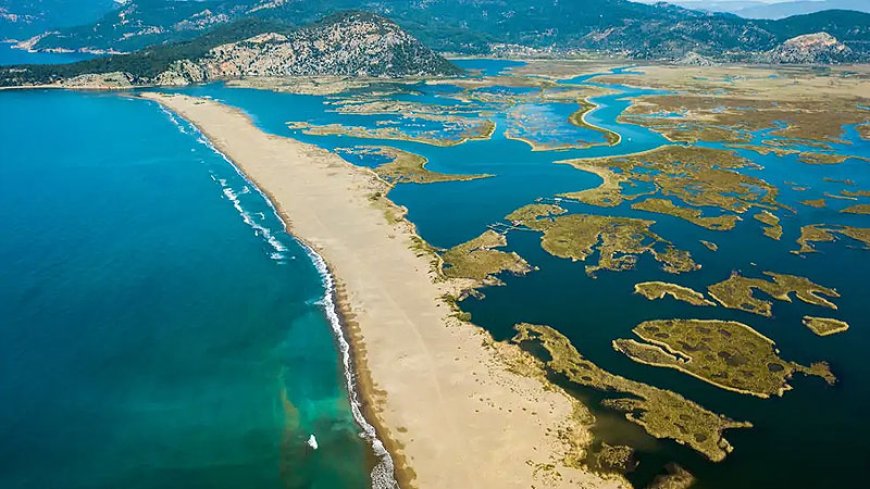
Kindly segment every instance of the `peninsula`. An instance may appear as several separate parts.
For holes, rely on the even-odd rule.
[[[384,198],[388,185],[370,170],[349,164],[337,155],[311,145],[262,132],[242,112],[210,100],[181,95],[147,93],[140,96],[159,103],[192,123],[272,200],[290,231],[326,261],[337,285],[336,297],[346,334],[350,337],[357,385],[364,400],[366,419],[375,426],[396,465],[396,477],[401,487],[494,488],[564,487],[611,488],[630,487],[621,476],[597,474],[569,461],[581,459],[593,440],[588,425],[592,417],[584,406],[560,389],[544,385],[541,375],[526,374],[534,365],[516,345],[494,342],[485,331],[462,319],[448,299],[461,284],[444,278],[439,263],[403,215],[403,210]]]

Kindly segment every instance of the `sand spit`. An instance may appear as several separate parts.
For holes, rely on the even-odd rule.
[[[588,411],[561,390],[544,385],[538,376],[521,374],[524,355],[514,346],[493,342],[483,330],[458,319],[443,295],[455,292],[457,285],[443,279],[433,265],[433,257],[419,240],[412,225],[402,218],[397,207],[382,198],[387,187],[373,172],[352,165],[323,149],[259,131],[242,112],[213,101],[184,96],[148,93],[141,96],[159,102],[197,126],[207,138],[267,194],[294,235],[322,256],[335,278],[338,304],[352,348],[358,387],[365,404],[367,419],[374,425],[395,462],[397,479],[404,488],[498,488],[563,487],[606,488],[630,487],[624,479],[565,466],[563,460],[577,460],[577,451],[591,442]]]

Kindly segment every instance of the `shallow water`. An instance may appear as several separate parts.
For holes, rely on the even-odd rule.
[[[0,385],[0,488],[309,488],[362,487],[369,485],[370,450],[352,416],[336,342],[322,303],[325,291],[321,276],[303,248],[289,236],[265,200],[189,126],[149,102],[115,96],[55,91],[0,92],[0,206],[4,218],[0,245]],[[312,434],[317,439],[317,451],[306,443]]]
[[[870,384],[864,381],[870,372],[863,355],[870,342],[866,278],[870,273],[866,252],[844,241],[816,245],[819,252],[799,257],[791,253],[801,225],[816,223],[867,226],[867,217],[838,213],[839,209],[855,202],[828,199],[829,208],[812,209],[796,202],[843,189],[870,189],[870,169],[865,161],[849,160],[839,165],[806,165],[791,157],[739,152],[764,167],[746,171],[781,188],[780,202],[797,209],[797,213],[780,212],[785,232],[780,242],[766,238],[749,212],[732,232],[709,231],[673,217],[631,210],[627,203],[612,210],[566,202],[569,211],[642,217],[657,220],[652,230],[691,253],[704,269],[680,276],[666,275],[648,255],[640,258],[636,271],[599,273],[595,280],[584,273],[584,265],[549,256],[539,247],[539,234],[518,232],[508,234],[509,247],[540,269],[523,277],[503,277],[507,286],[486,289],[484,300],[468,299],[461,306],[500,340],[511,337],[513,324],[523,321],[552,325],[568,336],[584,355],[610,371],[680,393],[714,411],[755,424],[755,428],[725,432],[736,452],[717,465],[669,440],[655,440],[617,414],[593,406],[600,420],[595,433],[611,442],[630,442],[639,448],[641,467],[631,478],[642,486],[669,461],[677,461],[699,477],[698,487],[716,489],[740,487],[788,488],[864,487],[861,470],[870,451],[870,425],[864,422],[864,408],[870,404]],[[328,111],[327,98],[212,86],[185,89],[188,94],[213,97],[246,111],[262,129],[334,149],[358,145],[383,144],[422,154],[430,160],[429,169],[452,173],[492,173],[496,177],[466,182],[397,186],[389,196],[406,207],[424,239],[436,246],[449,247],[478,235],[509,212],[536,199],[598,185],[598,177],[552,162],[570,157],[633,153],[664,145],[664,138],[642,127],[615,122],[617,117],[629,104],[628,98],[646,91],[613,85],[619,93],[593,99],[602,107],[588,114],[587,121],[619,132],[623,139],[618,146],[554,152],[534,152],[524,143],[503,138],[507,118],[502,112],[492,115],[498,127],[493,138],[444,148],[411,142],[331,136],[310,136],[287,128],[286,121],[370,125],[386,116],[343,115]],[[734,319],[750,325],[777,342],[783,358],[806,364],[827,359],[841,382],[831,388],[818,379],[797,377],[783,398],[764,400],[725,391],[676,371],[637,364],[611,348],[612,339],[632,337],[631,329],[643,320],[676,317]],[[828,311],[799,302],[774,302],[772,319],[723,308],[698,308],[671,300],[649,301],[632,293],[634,283],[651,280],[673,281],[700,290],[727,277],[734,269],[756,277],[766,270],[806,276],[820,284],[836,288],[841,294],[835,316],[851,323],[849,332],[821,339],[800,324],[803,314],[827,315]],[[419,85],[398,98],[431,103],[446,99],[449,89]],[[870,157],[870,143],[859,139],[853,128],[845,128],[848,145],[835,148]],[[463,66],[494,75],[507,67],[499,62],[466,59]],[[824,177],[853,179],[855,187],[824,181]],[[701,246],[700,238],[719,244],[716,254]],[[600,394],[578,390],[574,393],[587,399],[600,399]],[[793,191],[786,181],[810,187],[806,192]],[[352,163],[374,165],[379,161],[353,158]],[[565,83],[586,83],[588,75]]]

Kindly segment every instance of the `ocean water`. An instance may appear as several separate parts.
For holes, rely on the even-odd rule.
[[[498,339],[510,338],[517,321],[550,324],[569,337],[582,354],[609,371],[680,393],[714,411],[755,424],[755,428],[725,432],[735,450],[723,463],[711,463],[695,452],[668,440],[655,440],[617,414],[598,407],[599,392],[574,388],[573,393],[589,402],[599,419],[595,434],[611,443],[628,443],[638,448],[640,467],[630,478],[641,488],[667,463],[676,461],[697,475],[701,489],[865,487],[867,482],[860,468],[866,465],[870,446],[870,428],[864,411],[870,404],[870,367],[864,359],[870,340],[867,278],[870,274],[867,252],[845,240],[817,245],[818,253],[801,256],[792,254],[800,226],[813,223],[840,224],[868,227],[867,216],[841,214],[839,210],[856,202],[829,199],[826,209],[804,207],[797,201],[822,197],[825,192],[870,188],[870,167],[855,158],[839,165],[806,165],[792,156],[780,157],[740,151],[764,169],[747,171],[781,188],[780,201],[796,209],[797,213],[780,212],[785,233],[780,242],[762,236],[762,225],[748,215],[730,232],[707,231],[677,218],[631,210],[627,204],[609,210],[577,203],[564,203],[569,211],[642,217],[656,220],[652,230],[690,252],[703,269],[677,276],[664,273],[648,255],[640,259],[636,270],[618,273],[601,271],[595,279],[584,274],[584,264],[558,259],[541,250],[537,233],[508,233],[509,250],[516,251],[539,269],[523,277],[504,276],[505,286],[485,289],[485,299],[467,299],[461,306]],[[599,178],[553,162],[574,157],[634,153],[666,144],[662,137],[642,127],[616,122],[617,117],[630,103],[629,97],[650,91],[611,85],[615,93],[594,99],[601,107],[587,115],[587,120],[622,134],[619,146],[552,152],[533,152],[526,143],[505,139],[502,133],[507,124],[504,113],[491,114],[499,128],[491,140],[470,142],[452,147],[437,147],[413,142],[310,135],[286,127],[289,120],[318,124],[337,123],[375,127],[385,116],[342,115],[331,111],[330,97],[305,96],[210,85],[185,89],[188,94],[212,97],[246,111],[263,130],[334,149],[382,143],[427,156],[431,170],[453,173],[492,173],[493,179],[426,185],[403,184],[391,191],[390,198],[409,209],[409,216],[424,239],[438,247],[449,247],[479,235],[509,212],[538,198],[596,186]],[[840,380],[833,388],[818,379],[798,376],[790,382],[795,387],[783,397],[763,400],[722,390],[676,371],[637,364],[611,348],[612,339],[632,337],[631,329],[643,320],[671,318],[733,319],[749,325],[776,341],[783,358],[805,364],[826,359]],[[850,322],[849,332],[821,339],[800,324],[803,314],[822,315],[831,312],[796,301],[774,303],[773,319],[721,308],[698,308],[672,300],[649,301],[632,293],[634,283],[651,280],[673,281],[700,290],[727,277],[734,269],[756,277],[764,270],[800,275],[839,291],[838,310],[830,315]],[[444,97],[452,91],[442,86],[417,85],[395,99],[452,105],[457,101]],[[853,128],[846,128],[847,145],[836,148],[870,158],[870,143],[859,138]],[[498,61],[464,60],[462,66],[495,75],[510,66]],[[701,238],[719,244],[716,254],[701,245]],[[348,157],[354,164],[375,165],[379,161]],[[824,178],[853,179],[854,185],[832,182]],[[798,193],[786,181],[810,187]],[[587,83],[588,75],[565,83]]]
[[[12,43],[0,41],[0,66],[8,65],[27,64],[50,64],[69,63],[94,58],[95,55],[84,53],[30,52],[14,48]]]
[[[328,287],[308,253],[284,229],[265,199],[189,126],[149,102],[119,96],[55,91],[0,92],[0,326],[0,487],[12,489],[217,488],[354,488],[370,486],[370,468],[378,462],[352,413],[340,351],[323,301]],[[317,450],[307,443],[313,434]]]

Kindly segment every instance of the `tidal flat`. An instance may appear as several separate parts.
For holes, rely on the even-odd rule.
[[[752,484],[769,487],[819,487],[832,482],[852,487],[870,436],[858,408],[870,399],[870,389],[855,381],[870,374],[861,357],[870,340],[860,322],[869,312],[865,303],[869,239],[866,215],[840,212],[867,199],[868,114],[859,98],[868,73],[843,67],[823,73],[791,68],[627,66],[618,63],[542,61],[515,64],[489,60],[463,60],[460,64],[480,73],[466,78],[348,85],[305,83],[309,95],[213,86],[185,90],[194,94],[212,96],[254,115],[260,128],[329,149],[352,148],[340,154],[351,163],[376,170],[392,158],[365,146],[389,147],[425,158],[425,170],[444,175],[489,176],[420,186],[410,177],[395,178],[388,197],[403,208],[422,240],[442,255],[444,275],[453,274],[485,287],[457,304],[459,313],[503,342],[515,336],[516,323],[547,325],[564,339],[553,342],[609,374],[673,394],[713,415],[684,434],[685,423],[660,413],[641,426],[643,400],[571,376],[568,366],[553,379],[591,409],[597,447],[631,447],[638,467],[626,476],[636,487],[646,487],[674,461],[706,488],[725,489]],[[834,387],[798,375],[786,382],[795,388],[776,402],[722,388],[687,373],[636,362],[611,347],[614,340],[630,338],[639,323],[666,319],[731,321],[749,325],[784,351],[778,362],[807,366],[820,359],[828,360],[841,381]],[[722,305],[706,288],[736,274],[768,283],[763,286],[782,297],[783,286],[764,270],[805,279],[840,296],[813,295],[837,306],[779,299],[758,287],[748,289],[748,297],[770,305],[770,316]],[[504,135],[518,106],[545,115],[539,125],[553,149],[537,148]],[[580,111],[588,124],[619,135],[618,142],[580,147],[571,137],[579,127],[569,118]],[[801,326],[804,316],[833,317],[854,327],[823,339]],[[685,287],[717,305],[702,307],[677,299],[650,300],[634,286],[654,282],[670,285],[640,287],[653,297]],[[495,127],[486,139],[463,138],[450,118],[461,118],[475,128],[489,120]],[[366,128],[353,133],[308,133],[285,122],[303,120],[310,125]],[[745,428],[729,433],[726,451],[715,433],[724,416]],[[799,414],[822,404],[833,415],[818,419]],[[826,207],[807,207],[799,202],[825,198]],[[765,393],[783,385],[766,378]],[[701,441],[673,442],[702,432]],[[783,438],[793,440],[787,454],[780,449]],[[829,107],[812,99],[837,98]],[[576,458],[595,465],[598,455]],[[698,102],[711,92],[714,102]]]

